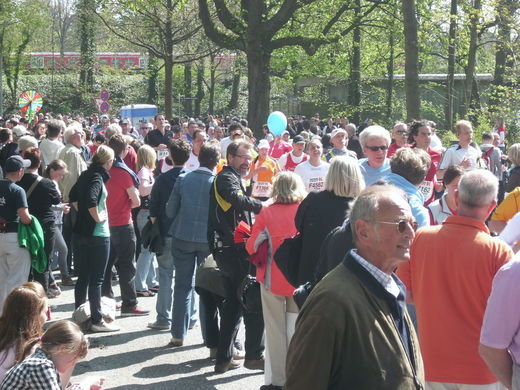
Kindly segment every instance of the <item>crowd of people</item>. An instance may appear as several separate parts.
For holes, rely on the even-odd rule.
[[[101,389],[104,380],[95,377],[73,385],[70,380],[76,362],[86,357],[88,345],[83,332],[116,332],[120,329],[106,302],[112,302],[122,316],[151,316],[148,329],[171,331],[170,348],[184,345],[187,333],[200,321],[201,335],[217,374],[239,367],[265,371],[262,390],[321,389],[520,389],[520,311],[513,308],[519,291],[520,260],[514,258],[520,236],[520,143],[509,146],[506,154],[503,122],[483,134],[480,146],[473,138],[472,124],[464,119],[455,123],[456,143],[443,147],[432,121],[396,122],[390,131],[368,119],[358,127],[344,118],[292,117],[283,133],[273,135],[266,124],[256,139],[246,120],[235,117],[179,118],[169,121],[160,113],[150,122],[133,123],[126,118],[40,114],[31,121],[14,115],[0,120],[0,389]],[[48,300],[61,294],[60,286],[73,286],[76,312],[89,308],[86,320],[60,321],[43,330],[50,313]],[[156,298],[155,314],[139,306],[139,298]],[[242,322],[245,329],[244,343],[237,337]],[[115,281],[120,285],[120,297],[112,291]]]

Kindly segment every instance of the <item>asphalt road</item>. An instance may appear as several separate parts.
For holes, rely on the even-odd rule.
[[[258,389],[263,383],[263,372],[248,370],[242,367],[223,374],[214,374],[214,361],[209,358],[209,350],[204,346],[198,324],[188,334],[183,347],[173,348],[167,346],[171,336],[169,331],[150,330],[146,327],[147,323],[155,320],[155,305],[156,297],[139,298],[139,306],[151,310],[150,316],[136,317],[117,317],[115,322],[122,330],[114,333],[89,333],[90,348],[86,359],[78,363],[73,374],[73,383],[87,376],[105,377],[104,389],[128,390],[133,389],[152,389],[156,390],[169,389],[227,389]],[[74,308],[74,287],[63,287],[61,296],[50,300],[52,307],[52,321],[63,319],[70,319]],[[114,281],[114,291],[117,295],[119,291],[118,284]],[[243,340],[243,329],[241,329],[241,339]]]

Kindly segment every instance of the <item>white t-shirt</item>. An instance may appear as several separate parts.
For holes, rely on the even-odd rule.
[[[225,137],[220,141],[221,153],[221,154],[223,158],[227,158],[227,149],[229,145],[230,145],[232,141],[230,137]]]
[[[304,183],[305,187],[308,192],[313,191],[321,191],[325,189],[325,183],[330,164],[322,161],[320,165],[316,167],[311,165],[309,159],[296,167],[294,172],[299,175],[302,179]]]
[[[467,171],[474,170],[477,166],[477,159],[482,156],[478,150],[471,146],[466,147],[468,148],[463,148],[458,144],[454,145],[447,149],[442,159],[440,164],[439,169],[443,170],[455,165],[460,165],[465,158],[469,160],[470,164],[468,168],[466,168]]]
[[[278,164],[281,170],[285,170],[285,168],[287,161],[288,155],[291,154],[291,158],[294,163],[296,164],[300,164],[302,161],[305,155],[303,152],[302,155],[298,157],[294,156],[295,155],[291,152],[289,152],[284,154],[278,159]]]
[[[191,150],[189,158],[186,163],[184,167],[185,170],[188,171],[193,171],[199,168],[200,164],[199,163],[198,156],[194,155],[192,151]]]
[[[64,144],[60,141],[56,139],[52,140],[45,138],[41,141],[39,147],[41,154],[41,161],[43,170],[51,162],[56,159],[57,159],[61,151],[64,147]]]

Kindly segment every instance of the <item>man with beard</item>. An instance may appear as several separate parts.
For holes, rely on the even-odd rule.
[[[246,332],[244,368],[253,369],[264,369],[263,351],[264,347],[263,333],[264,327],[262,312],[248,312],[243,309],[237,298],[237,291],[240,284],[248,272],[249,266],[244,243],[234,243],[234,231],[238,224],[243,221],[251,227],[252,223],[251,212],[258,214],[262,208],[261,201],[247,196],[241,179],[248,174],[252,160],[252,145],[245,141],[234,141],[227,148],[227,159],[228,163],[215,178],[210,193],[208,228],[208,243],[211,251],[225,279],[226,296],[221,312],[221,324],[219,342],[216,359],[215,372],[220,373],[239,367],[239,363],[232,359],[233,349],[233,344],[239,328],[240,318],[243,315]]]

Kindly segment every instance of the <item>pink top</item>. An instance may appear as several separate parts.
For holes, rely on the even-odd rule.
[[[512,261],[502,266],[495,276],[484,317],[480,338],[480,343],[492,348],[509,350],[516,364],[520,364],[520,310],[517,310],[518,302],[518,297],[520,297],[520,255],[516,254]]]
[[[137,175],[139,179],[140,182],[139,187],[139,194],[141,197],[145,197],[149,195],[150,195],[154,183],[154,179],[153,172],[150,168],[143,167],[138,173]]]
[[[270,156],[275,159],[276,159],[280,158],[283,154],[287,153],[293,150],[293,147],[288,143],[284,141],[281,141],[277,144],[274,143],[274,141],[271,141],[270,144],[269,156]]]

